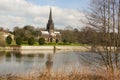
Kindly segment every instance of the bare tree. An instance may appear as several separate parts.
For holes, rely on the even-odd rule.
[[[119,54],[120,38],[119,40],[120,36],[120,0],[91,0],[91,3],[89,15],[87,17],[89,26],[94,28],[96,31],[101,33],[102,40],[100,46],[102,47],[98,47],[98,45],[95,46],[96,49],[98,54],[100,55],[102,60],[103,60],[104,64],[105,65],[107,70],[113,73],[114,73],[115,69],[119,69]],[[97,38],[99,37],[94,37]],[[97,40],[96,38],[95,40]]]

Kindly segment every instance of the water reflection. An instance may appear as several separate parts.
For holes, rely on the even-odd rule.
[[[40,58],[44,58],[45,57],[44,53],[42,54],[38,54],[39,59]]]
[[[6,52],[5,54],[6,58],[6,62],[11,62],[11,55],[13,55],[9,52]]]
[[[11,53],[10,52],[6,52],[5,55],[7,58],[11,57]]]
[[[52,54],[48,54],[47,57],[46,66],[46,68],[50,74],[51,70],[53,63],[53,59],[52,61],[53,55]]]
[[[3,52],[0,52],[0,63],[3,59],[3,57],[5,52],[1,51]]]
[[[12,51],[14,52],[1,52],[0,55],[0,73],[18,73],[30,71],[34,68],[34,69],[38,69],[42,70],[45,69],[49,72],[51,72],[51,70],[55,70],[54,71],[59,69],[64,68],[65,70],[71,67],[71,66],[76,67],[86,67],[84,66],[93,67],[94,65],[94,59],[91,59],[94,57],[98,56],[97,55],[93,55],[93,54],[94,53],[86,52],[75,52],[71,51],[67,52],[63,51],[64,52],[56,51],[57,52],[53,51],[27,51],[29,52],[25,51],[14,51],[16,52]],[[92,55],[94,56],[91,58],[89,56]]]
[[[32,58],[34,58],[34,54],[27,54],[27,57]]]
[[[105,65],[104,64],[103,60],[102,60],[100,55],[98,53],[90,52],[81,52],[81,54],[75,54],[78,56],[79,62],[83,65],[88,67],[92,69],[97,68],[102,68],[100,67]],[[90,66],[92,67],[89,67]]]
[[[16,58],[22,58],[22,54],[19,52],[15,52],[14,55]]]
[[[22,56],[20,52],[18,52],[14,53],[14,55],[16,60],[15,61],[19,63],[21,63],[22,59]]]

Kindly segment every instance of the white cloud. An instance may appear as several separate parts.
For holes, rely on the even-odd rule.
[[[50,7],[48,6],[44,6],[36,5],[26,1],[27,0],[0,0],[0,26],[7,28],[9,28],[11,30],[14,28],[12,27],[18,26],[23,27],[23,26],[28,24],[31,25],[38,27],[46,27],[46,24],[48,20],[49,12]],[[52,7],[53,11],[53,20],[55,24],[55,27],[58,28],[62,28],[68,25],[70,25],[74,27],[82,26],[82,25],[79,21],[80,19],[84,19],[85,18],[83,13],[78,12],[80,11],[75,10],[67,9],[54,6]]]

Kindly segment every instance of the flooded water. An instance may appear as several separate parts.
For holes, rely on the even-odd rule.
[[[98,56],[93,53],[89,52],[85,52],[71,51],[55,51],[57,52],[49,51],[24,51],[16,52],[12,51],[14,52],[0,52],[0,74],[5,74],[14,73],[12,74],[19,73],[23,73],[28,72],[34,69],[39,70],[43,70],[47,69],[54,70],[54,71],[62,69],[70,71],[68,70],[71,70],[73,68],[81,69],[87,67],[93,68],[93,66],[97,65],[99,65],[95,63],[93,57],[90,57],[90,55]]]

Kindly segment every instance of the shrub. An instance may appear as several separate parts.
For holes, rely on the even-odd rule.
[[[28,41],[29,38],[28,37],[24,37],[23,40],[24,41]]]
[[[60,42],[58,41],[60,40],[56,39],[56,43]]]
[[[7,44],[11,44],[12,43],[12,39],[11,36],[7,36],[6,41]]]
[[[69,42],[65,39],[62,41],[65,43]]]
[[[40,38],[39,41],[40,46],[41,45],[45,44],[45,39],[44,38]]]
[[[17,45],[21,45],[22,43],[22,38],[18,37],[20,38],[16,38],[16,43]]]
[[[54,39],[50,38],[50,42],[53,42],[53,40]]]
[[[34,38],[32,37],[28,39],[28,43],[29,45],[33,45],[34,43]]]

